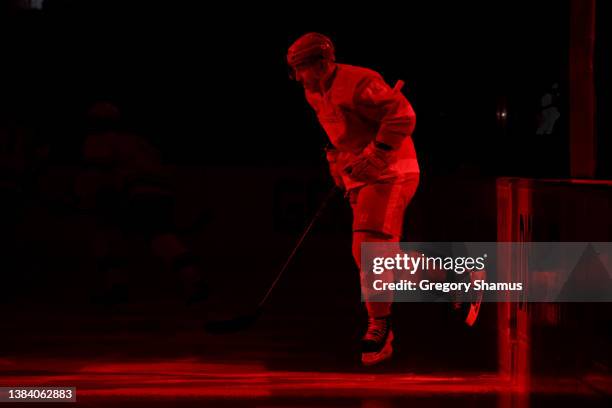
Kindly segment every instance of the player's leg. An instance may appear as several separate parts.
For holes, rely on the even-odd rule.
[[[361,341],[362,361],[363,365],[374,365],[390,358],[392,354],[393,333],[391,329],[391,308],[393,296],[391,291],[375,292],[372,288],[374,278],[390,282],[394,280],[392,274],[388,271],[381,275],[375,275],[365,271],[361,264],[361,244],[365,242],[385,244],[385,248],[398,242],[398,238],[375,232],[355,231],[353,235],[353,255],[356,263],[360,270],[360,279],[363,299],[368,313],[368,327]]]
[[[399,251],[399,238],[402,232],[403,219],[405,210],[416,190],[418,183],[418,174],[415,177],[401,182],[370,184],[350,193],[349,197],[353,211],[353,256],[360,270],[360,277],[363,296],[368,313],[368,328],[362,340],[362,362],[366,365],[374,365],[391,357],[393,334],[391,327],[391,306],[393,299],[393,291],[373,291],[373,274],[367,273],[361,265],[361,251],[363,242],[373,242],[383,243],[384,251],[389,251],[395,253]],[[375,278],[389,282],[393,281],[393,275],[387,272]]]
[[[184,295],[189,303],[194,303],[206,299],[207,289],[197,257],[190,251],[177,234],[174,221],[174,197],[164,190],[149,189],[144,191],[137,191],[130,194],[127,214],[132,218],[131,223],[139,231],[149,237],[152,253],[161,260],[165,267],[177,275],[182,285]]]

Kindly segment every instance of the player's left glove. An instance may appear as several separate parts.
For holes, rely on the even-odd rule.
[[[344,171],[353,179],[357,181],[368,182],[373,182],[377,180],[390,163],[394,154],[391,147],[382,143],[374,141],[365,148],[358,157],[345,167]]]

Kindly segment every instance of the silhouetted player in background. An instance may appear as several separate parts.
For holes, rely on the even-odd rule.
[[[121,114],[116,106],[107,102],[97,102],[87,112],[88,128],[83,150],[85,168],[78,179],[77,190],[82,204],[95,208],[97,213],[107,224],[117,226],[122,234],[119,244],[125,245],[124,239],[140,237],[148,241],[152,253],[162,261],[166,269],[178,275],[183,287],[183,294],[189,304],[204,300],[206,296],[206,286],[196,258],[178,236],[174,221],[174,196],[167,176],[156,149],[142,137],[121,129]],[[113,254],[107,247],[118,246],[113,237],[104,237],[98,250],[99,266],[109,282],[101,300],[112,303],[126,297],[123,284],[125,263],[122,254]],[[126,248],[117,248],[123,253]]]
[[[353,211],[353,256],[361,272],[362,291],[366,292],[366,306],[369,318],[367,330],[362,340],[362,362],[366,365],[376,364],[391,357],[393,334],[390,321],[392,296],[389,291],[376,297],[367,295],[371,283],[366,281],[371,274],[365,274],[361,267],[361,242],[400,242],[404,213],[416,190],[419,182],[419,167],[411,135],[415,127],[416,117],[410,104],[398,87],[392,89],[379,74],[369,69],[336,63],[333,43],[326,36],[316,33],[308,33],[299,38],[288,50],[287,60],[295,79],[303,85],[307,101],[315,111],[320,123],[327,133],[330,142],[326,150],[331,174],[337,186],[345,191]]]

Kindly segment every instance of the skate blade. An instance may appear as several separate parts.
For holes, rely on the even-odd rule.
[[[477,320],[481,304],[480,300],[479,302],[475,302],[470,304],[470,308],[465,320],[466,325],[470,327],[474,326]]]
[[[483,295],[482,293],[479,293],[478,298],[476,301],[470,303],[469,311],[465,319],[466,326],[472,327],[476,323],[479,313],[482,301]],[[481,271],[475,272],[470,272],[471,281],[473,282],[476,280],[482,280],[486,281],[487,274],[485,270]]]

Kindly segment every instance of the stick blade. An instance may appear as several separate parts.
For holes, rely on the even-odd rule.
[[[211,321],[206,323],[204,328],[206,332],[213,334],[229,334],[234,333],[245,330],[251,327],[255,322],[259,316],[258,312],[253,314],[243,315],[231,319],[223,320]]]

